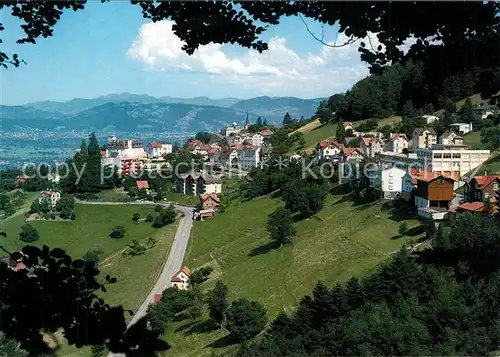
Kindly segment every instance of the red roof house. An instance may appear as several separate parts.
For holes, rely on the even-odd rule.
[[[143,189],[149,190],[149,185],[147,180],[138,180],[137,179],[136,184],[138,190]]]
[[[269,136],[273,134],[273,132],[269,129],[264,129],[259,132],[262,136],[266,137],[264,136]]]
[[[216,193],[209,193],[208,194],[204,194],[200,195],[200,201],[202,209],[217,208],[220,204],[220,200]]]
[[[161,301],[162,297],[162,294],[155,294],[154,297],[154,302],[155,304]]]
[[[189,286],[189,283],[191,274],[191,270],[184,266],[177,272],[171,277],[172,286],[177,288],[180,290],[187,290]]]

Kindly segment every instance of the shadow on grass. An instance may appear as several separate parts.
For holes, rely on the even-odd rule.
[[[279,246],[276,242],[272,241],[264,245],[255,248],[247,255],[250,257],[259,256],[257,255],[265,254],[271,251],[272,250],[279,248]]]
[[[234,344],[237,344],[238,342],[234,337],[229,334],[223,337],[222,337],[206,346],[206,347],[215,348],[222,348],[227,347]]]
[[[196,324],[196,322],[191,322],[187,323],[183,325],[178,327],[175,331],[176,333],[181,332],[187,330],[192,327],[192,326]]]
[[[190,327],[188,331],[186,331],[186,335],[196,334],[200,334],[210,332],[215,330],[219,328],[214,324],[212,320],[208,319],[198,323],[192,324],[191,323]]]

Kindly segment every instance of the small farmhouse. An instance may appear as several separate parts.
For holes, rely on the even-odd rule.
[[[216,193],[210,193],[208,194],[201,194],[200,197],[200,205],[201,209],[214,209],[218,208],[220,204],[220,200]]]
[[[191,274],[191,270],[187,267],[183,266],[178,272],[173,275],[171,279],[172,287],[176,287],[180,290],[187,290],[189,287],[190,278]]]

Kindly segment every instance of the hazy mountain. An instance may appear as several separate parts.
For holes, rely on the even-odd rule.
[[[24,107],[30,107],[39,110],[68,114],[75,114],[96,107],[110,103],[131,102],[129,103],[152,104],[160,103],[169,104],[182,104],[200,106],[214,106],[234,109],[238,111],[248,111],[261,116],[265,116],[269,121],[280,122],[287,111],[295,118],[298,119],[302,116],[309,117],[314,114],[322,98],[316,99],[303,99],[292,97],[269,97],[265,96],[242,100],[235,98],[230,98],[213,99],[206,97],[183,98],[171,97],[167,96],[159,98],[147,95],[140,95],[128,93],[122,93],[120,94],[112,94],[90,99],[76,98],[66,102],[46,101],[35,102],[24,105]]]
[[[179,98],[173,97],[166,96],[158,98],[167,103],[176,103],[197,105],[210,106],[230,107],[232,105],[240,101],[240,99],[231,97],[218,99],[213,99],[206,97],[183,98]]]
[[[294,97],[274,97],[262,96],[254,98],[239,101],[231,106],[233,109],[245,111],[247,110],[257,115],[265,117],[274,121],[281,121],[286,113],[287,111],[295,119],[300,119],[301,115],[307,118],[315,114],[320,102],[326,98],[302,99]]]
[[[109,102],[74,114],[56,114],[52,112],[37,110],[32,108],[19,106],[13,107],[0,106],[1,128],[5,131],[17,131],[29,129],[71,131],[84,130],[88,131],[145,132],[161,132],[165,131],[180,132],[217,131],[233,122],[243,123],[247,113],[233,109],[215,106],[201,106],[186,104],[146,103],[116,102]],[[249,119],[254,122],[257,116],[249,112]]]

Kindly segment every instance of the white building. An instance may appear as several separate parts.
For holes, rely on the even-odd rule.
[[[172,287],[174,287],[180,290],[188,290],[190,282],[191,271],[188,267],[183,266],[180,270],[173,275],[171,279]]]
[[[439,117],[438,117],[434,115],[424,115],[421,117],[425,120],[426,124],[430,124],[436,121],[439,121]]]
[[[384,199],[393,199],[397,197],[402,194],[403,188],[403,178],[407,172],[401,168],[395,167],[390,167],[385,169],[381,168],[377,171],[377,176],[375,180],[375,184],[381,189]]]
[[[106,147],[105,157],[110,158],[135,159],[143,159],[147,158],[147,153],[144,147],[139,140],[117,140],[114,136],[109,138],[108,143]]]
[[[51,190],[46,190],[48,191],[42,191],[38,200],[40,203],[44,200],[48,200],[50,204],[52,209],[55,208],[56,204],[57,204],[61,197],[61,196],[60,192]]]
[[[253,167],[258,167],[261,161],[260,154],[261,156],[261,147],[248,146],[242,148],[238,150],[238,154],[237,159],[238,167],[242,169],[249,169]]]
[[[391,137],[387,143],[387,151],[389,151],[397,153],[402,153],[404,150],[409,148],[409,141],[406,135],[407,134],[399,133],[395,133],[397,134],[392,134]]]
[[[499,113],[500,109],[497,107],[493,105],[484,104],[480,106],[473,109],[475,115],[477,119],[483,120],[487,119],[490,115],[495,115]]]
[[[383,152],[384,148],[384,141],[381,139],[377,137],[362,137],[360,147],[366,157],[373,158],[376,153],[378,153]]]
[[[171,167],[170,163],[162,159],[149,159],[149,160],[143,162],[143,170],[147,172],[161,172],[162,170],[166,170],[170,168]]]
[[[218,194],[222,193],[222,180],[218,177],[209,175],[197,174],[181,174],[179,178],[176,183],[176,191],[182,194],[196,196],[203,194],[209,194],[213,193]]]
[[[472,131],[473,131],[473,127],[472,123],[454,123],[449,126],[453,129],[453,130],[457,132],[461,135],[464,135]]]
[[[414,151],[417,148],[430,148],[437,143],[437,135],[433,128],[415,128],[412,134],[412,147]]]
[[[439,138],[439,144],[442,145],[463,145],[463,137],[459,135],[452,131],[446,131],[446,132],[442,134]]]
[[[343,144],[333,141],[332,142],[328,141],[323,141],[319,143],[318,156],[321,160],[322,159],[328,160],[337,158],[338,159],[340,154],[341,154],[343,149],[345,148]]]
[[[156,142],[156,141],[149,144],[150,154],[151,158],[160,158],[168,154],[172,153],[172,144],[165,142]]]
[[[264,138],[261,134],[257,133],[255,134],[254,134],[249,137],[249,142],[250,140],[251,145],[256,146],[262,146]]]
[[[490,150],[472,150],[468,147],[464,146],[441,146],[438,150],[435,145],[435,149],[415,149],[419,163],[428,165],[428,169],[433,172],[440,172],[444,173],[457,171],[461,177],[476,168],[489,159],[491,153]],[[452,177],[456,180],[458,178]]]

